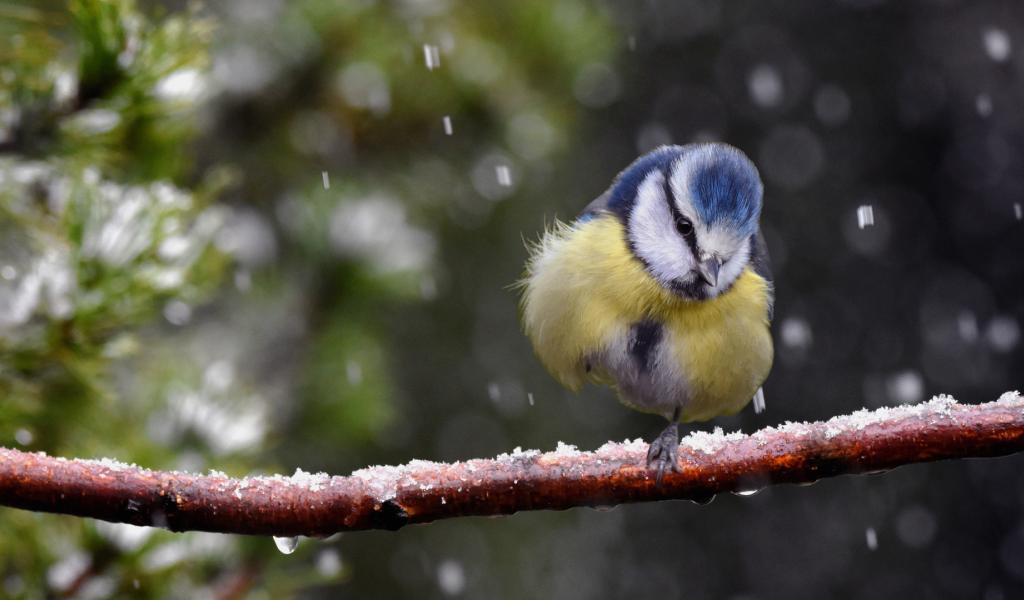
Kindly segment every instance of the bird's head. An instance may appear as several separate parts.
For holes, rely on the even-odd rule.
[[[756,167],[740,150],[726,144],[710,143],[681,146],[664,146],[638,159],[619,175],[612,187],[608,208],[624,222],[629,248],[659,284],[681,297],[693,300],[702,300],[714,297],[729,289],[749,262],[752,240],[757,231],[762,202],[762,185]]]

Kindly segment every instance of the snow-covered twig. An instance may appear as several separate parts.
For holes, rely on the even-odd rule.
[[[217,472],[206,475],[154,471],[109,460],[73,460],[0,448],[0,505],[173,529],[281,536],[325,536],[341,530],[396,529],[405,525],[461,516],[510,514],[521,510],[556,509],[672,499],[706,500],[721,492],[746,493],[777,483],[805,483],[836,475],[875,472],[907,464],[953,458],[997,456],[1024,451],[1024,398],[1011,391],[992,403],[965,406],[944,395],[923,404],[858,412],[824,422],[794,423],[765,428],[750,435],[697,432],[683,439],[679,451],[682,473],[667,473],[660,486],[644,465],[647,444],[641,440],[607,444],[590,453],[561,444],[554,452],[516,450],[493,459],[477,459],[448,464],[415,460],[403,466],[369,467],[342,478],[297,471],[295,475],[236,479]]]

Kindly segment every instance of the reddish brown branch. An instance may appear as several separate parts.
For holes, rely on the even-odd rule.
[[[371,467],[341,478],[306,474],[240,479],[224,476],[151,471],[110,461],[70,460],[0,448],[0,504],[30,510],[60,513],[172,529],[283,536],[324,536],[338,531],[380,528],[387,529],[459,516],[509,514],[524,510],[555,509],[671,499],[705,500],[718,493],[746,491],[777,483],[804,483],[841,474],[872,472],[907,464],[953,458],[999,456],[1024,450],[1024,398],[1010,392],[996,402],[971,406],[944,397],[916,406],[860,412],[823,422],[791,424],[746,435],[696,432],[683,440],[679,451],[682,473],[668,473],[660,487],[644,466],[645,442],[609,443],[594,452],[578,452],[568,446],[547,454],[531,451],[450,464],[415,461],[400,467]]]

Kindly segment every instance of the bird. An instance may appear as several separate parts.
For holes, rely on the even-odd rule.
[[[716,142],[662,146],[636,159],[615,177],[611,186],[570,222],[555,221],[529,249],[525,273],[519,282],[521,323],[540,361],[559,383],[575,392],[588,382],[613,386],[621,402],[631,408],[664,416],[670,422],[649,445],[646,468],[655,471],[659,485],[666,469],[678,472],[679,425],[737,413],[752,401],[763,406],[763,385],[771,368],[774,353],[770,328],[774,307],[774,287],[766,243],[760,226],[763,186],[756,166],[739,148]]]

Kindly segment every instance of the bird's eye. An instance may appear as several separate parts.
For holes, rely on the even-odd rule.
[[[679,233],[684,236],[690,236],[693,232],[693,225],[691,221],[685,217],[679,217],[676,221],[676,227]]]

